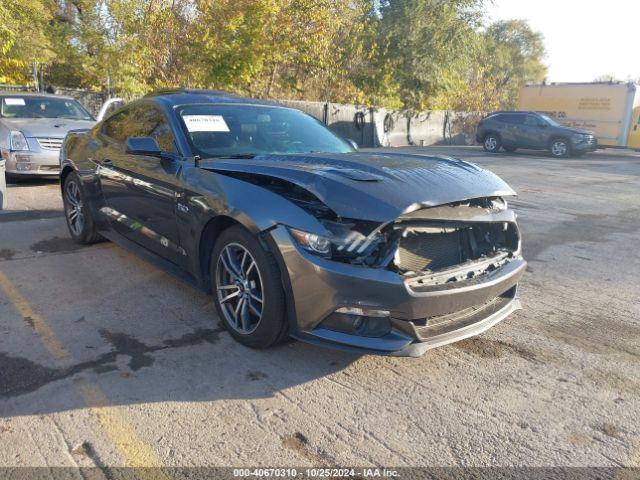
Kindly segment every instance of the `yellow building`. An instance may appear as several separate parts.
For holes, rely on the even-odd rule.
[[[546,113],[564,125],[586,129],[594,132],[601,146],[640,149],[640,89],[633,83],[613,82],[615,83],[557,83],[545,85],[530,85],[523,88],[520,99],[520,109],[526,111],[536,111]]]

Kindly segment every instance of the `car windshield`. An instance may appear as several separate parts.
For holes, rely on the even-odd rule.
[[[93,118],[76,100],[52,97],[38,96],[25,96],[16,95],[10,96],[0,97],[0,116],[7,118],[56,118],[78,120],[93,120]]]
[[[178,112],[183,121],[186,134],[196,154],[204,158],[219,157],[250,157],[262,154],[289,154],[319,152],[338,153],[353,152],[354,148],[347,142],[339,137],[314,118],[299,111],[286,108],[264,106],[207,104],[181,107]]]
[[[549,116],[545,114],[539,114],[541,118],[545,121],[551,126],[557,127],[561,126],[561,125]]]

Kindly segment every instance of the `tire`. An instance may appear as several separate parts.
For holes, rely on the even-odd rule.
[[[282,342],[287,336],[286,304],[279,267],[271,254],[263,249],[256,237],[240,226],[234,226],[221,233],[214,246],[211,257],[210,272],[211,284],[216,310],[224,325],[235,340],[248,347],[260,349],[268,348]]]
[[[503,147],[504,151],[508,153],[513,153],[517,151],[517,148],[515,147]]]
[[[494,133],[489,133],[484,137],[483,142],[483,148],[486,152],[491,153],[498,153],[502,145],[502,140],[501,142],[500,136]]]
[[[75,172],[69,174],[65,180],[63,188],[63,202],[65,217],[70,234],[75,243],[86,245],[96,243],[104,239],[95,231],[95,223],[87,204],[81,181]]]
[[[571,144],[567,139],[563,138],[556,138],[551,141],[549,148],[551,155],[555,158],[565,158],[571,156]]]

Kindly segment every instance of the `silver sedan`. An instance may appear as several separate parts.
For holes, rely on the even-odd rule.
[[[56,177],[60,173],[59,152],[64,138],[70,130],[89,129],[95,124],[95,119],[80,103],[72,98],[43,94],[21,93],[0,93],[0,152],[6,163],[6,172],[8,177]]]

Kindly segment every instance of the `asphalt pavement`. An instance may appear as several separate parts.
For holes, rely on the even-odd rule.
[[[81,248],[70,241],[62,215],[59,188],[55,182],[22,183],[8,186],[9,210],[0,213],[0,466],[511,466],[640,466],[640,281],[640,155],[627,152],[599,152],[577,159],[554,159],[536,152],[489,156],[476,147],[428,147],[403,150],[452,155],[478,163],[502,176],[520,195],[510,203],[518,213],[529,267],[519,292],[525,308],[481,336],[428,352],[421,359],[360,356],[292,341],[269,351],[255,351],[237,344],[221,327],[209,297],[109,242]]]

